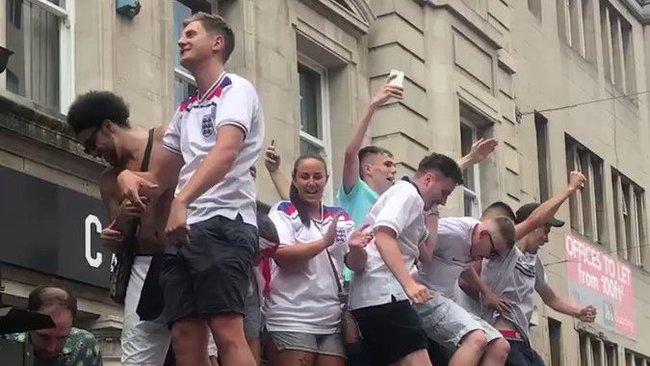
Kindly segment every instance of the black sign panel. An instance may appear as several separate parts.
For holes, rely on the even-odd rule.
[[[0,166],[0,234],[2,238],[0,248],[0,261],[59,276],[73,280],[107,288],[108,284],[111,253],[100,246],[99,237],[103,224],[107,224],[107,216],[103,205],[100,200],[49,182]]]

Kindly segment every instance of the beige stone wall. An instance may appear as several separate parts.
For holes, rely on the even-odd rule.
[[[340,181],[343,152],[349,133],[368,98],[367,61],[367,42],[363,32],[351,32],[347,23],[308,1],[291,0],[257,1],[244,0],[221,2],[217,8],[233,28],[237,45],[227,65],[228,69],[251,80],[256,86],[264,108],[267,135],[266,145],[274,138],[283,159],[282,169],[289,175],[294,159],[300,155],[299,134],[298,79],[297,69],[299,54],[308,57],[327,69],[330,90],[329,101],[331,143],[332,183]],[[76,58],[84,61],[77,64],[76,73],[77,93],[93,89],[108,89],[122,95],[130,105],[132,122],[144,126],[166,123],[175,109],[173,83],[173,55],[177,50],[176,39],[172,39],[172,2],[144,2],[141,12],[132,20],[117,15],[112,5],[96,0],[77,2],[78,23],[76,29],[77,43]],[[259,167],[259,198],[273,204],[278,198],[260,161]]]
[[[572,136],[604,160],[606,234],[604,250],[615,250],[616,240],[612,191],[611,167],[615,168],[645,189],[650,186],[648,159],[648,122],[647,95],[639,95],[636,100],[625,98],[552,112],[544,113],[549,122],[551,173],[553,192],[559,192],[566,180],[565,133]],[[596,62],[588,62],[558,38],[554,2],[542,2],[543,19],[541,23],[530,13],[524,4],[512,5],[516,20],[512,32],[514,46],[517,52],[516,93],[519,107],[522,111],[567,105],[622,94],[604,79],[599,21],[595,22],[596,48]],[[623,362],[623,348],[628,348],[646,355],[650,354],[648,321],[644,313],[648,299],[648,282],[650,275],[646,270],[634,269],[638,335],[635,339],[629,339],[607,331],[603,336],[619,345],[619,362]],[[618,1],[611,1],[632,25],[637,91],[647,90],[647,67],[644,28]],[[534,118],[530,115],[523,118],[520,128],[522,146],[530,147],[522,153],[527,166],[536,166]],[[562,320],[565,349],[574,349],[577,345],[577,334],[573,330],[574,320],[542,306],[541,314]],[[547,261],[555,261],[564,257],[562,232],[558,230],[553,233],[543,259]],[[546,267],[550,282],[561,293],[566,293],[565,266],[558,265]],[[524,169],[522,193],[531,198],[538,197],[536,169]],[[537,331],[536,344],[548,354],[546,331],[542,325]],[[577,353],[568,352],[564,355],[566,364],[577,364]],[[568,204],[560,208],[559,217],[569,221]]]
[[[146,127],[153,126],[168,122],[175,109],[173,91],[173,56],[177,49],[176,42],[173,38],[172,2],[145,1],[139,14],[132,20],[116,14],[114,3],[96,0],[75,1],[77,18],[75,32],[76,42],[75,55],[77,62],[75,66],[76,92],[78,94],[91,90],[111,90],[122,96],[129,103],[132,123]]]
[[[327,81],[329,85],[329,104],[331,147],[332,154],[329,158],[332,172],[329,184],[337,187],[341,177],[343,154],[350,132],[368,98],[368,80],[366,74],[367,42],[365,36],[348,30],[345,22],[316,6],[314,2],[293,0],[287,1],[269,1],[239,1],[220,6],[220,10],[234,29],[238,44],[228,64],[229,69],[246,77],[255,84],[264,109],[266,128],[265,144],[269,144],[273,139],[282,157],[282,170],[288,175],[291,171],[294,159],[300,155],[299,134],[300,125],[298,100],[299,92],[297,68],[299,57],[307,57],[327,69]],[[272,204],[279,199],[260,160],[258,164],[258,195],[260,200]]]
[[[497,137],[501,143],[494,157],[481,165],[481,201],[484,206],[498,199],[515,207],[539,199],[536,134],[532,111],[620,95],[620,91],[604,79],[598,0],[592,2],[594,21],[593,50],[586,60],[558,37],[558,30],[555,1],[542,1],[542,21],[530,12],[525,1],[483,0],[431,1],[426,5],[419,1],[373,0],[372,6],[378,17],[370,34],[369,66],[371,83],[377,85],[388,68],[404,69],[407,79],[405,100],[387,107],[378,113],[372,130],[373,142],[394,150],[404,171],[409,171],[427,151],[436,151],[460,157],[459,116],[469,114],[470,119],[480,120],[487,135]],[[616,168],[643,188],[650,187],[648,159],[648,107],[646,95],[640,95],[636,102],[623,98],[560,111],[544,113],[549,127],[551,194],[558,193],[566,184],[565,133],[572,136],[604,160],[606,234],[604,251],[614,250],[615,236],[611,167]],[[538,299],[535,321],[540,325],[534,328],[534,344],[550,365],[547,316],[562,321],[563,365],[579,365],[577,322],[548,308]],[[590,328],[592,333],[618,344],[619,364],[623,364],[625,347],[648,356],[650,347],[644,310],[647,300],[649,272],[634,268],[638,335],[633,340],[602,329]],[[632,26],[635,67],[636,91],[647,90],[647,50],[644,27],[618,1],[612,3]],[[567,221],[567,227],[553,232],[541,255],[544,262],[549,263],[564,259],[563,235],[569,224],[569,207],[565,203],[557,216]],[[567,295],[565,264],[546,267],[551,285],[561,294]],[[443,212],[449,215],[462,215],[462,197],[458,189]],[[519,123],[515,115],[515,106],[524,114]]]
[[[363,30],[313,1],[285,0],[260,1],[238,0],[213,2],[221,15],[227,20],[235,32],[236,48],[226,66],[228,70],[248,78],[256,87],[264,109],[266,128],[265,145],[274,139],[283,160],[282,169],[287,175],[291,171],[294,159],[300,155],[299,132],[299,84],[297,68],[299,57],[307,57],[325,68],[330,91],[329,102],[332,174],[329,184],[337,186],[341,179],[343,152],[351,131],[368,99],[367,57],[368,53],[367,38]],[[144,127],[167,123],[175,108],[173,84],[173,64],[177,46],[173,34],[172,1],[143,1],[141,11],[132,21],[116,14],[113,3],[97,0],[76,1],[77,24],[75,29],[77,62],[75,72],[77,93],[99,89],[111,90],[123,97],[130,106],[132,123]],[[258,166],[258,199],[273,205],[279,198],[260,159]],[[114,362],[119,347],[107,341],[101,345]],[[64,184],[74,186],[76,182],[64,180]]]

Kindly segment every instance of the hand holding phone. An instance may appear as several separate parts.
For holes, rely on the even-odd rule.
[[[388,84],[392,86],[403,87],[404,76],[404,72],[402,71],[392,69],[390,73],[389,78],[390,80]]]

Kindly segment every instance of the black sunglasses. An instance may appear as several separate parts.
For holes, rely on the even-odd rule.
[[[84,147],[84,153],[89,154],[96,149],[96,137],[101,128],[101,124],[92,132],[88,138],[83,141],[80,141],[81,143]]]
[[[497,250],[495,246],[492,238],[491,233],[487,232],[488,236],[491,246],[491,250],[488,258],[491,259],[496,259],[500,257],[501,256],[499,252]]]

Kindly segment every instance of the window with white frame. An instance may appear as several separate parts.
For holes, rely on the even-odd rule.
[[[299,136],[300,140],[300,155],[321,155],[326,161],[331,168],[331,150],[330,135],[329,112],[329,93],[327,69],[316,62],[304,56],[300,55],[298,61],[299,96],[300,128]],[[330,182],[325,195],[327,200],[332,198],[332,188]]]
[[[176,105],[180,105],[184,101],[196,92],[197,88],[195,79],[184,67],[180,65],[180,53],[177,45],[174,49],[174,92]],[[196,0],[192,1],[188,0],[175,0],[173,4],[174,38],[176,44],[183,30],[183,21],[188,18],[193,14],[199,11],[210,13],[212,8],[209,1]]]
[[[625,366],[650,366],[650,357],[644,356],[630,350],[626,350],[625,353]]]
[[[567,171],[577,170],[581,172],[587,179],[585,187],[581,192],[570,196],[571,228],[596,243],[604,244],[606,241],[606,229],[604,205],[603,160],[571,137],[566,134],[566,149]]]
[[[12,93],[26,98],[38,105],[56,112],[65,112],[74,95],[74,53],[73,34],[74,0],[6,0],[6,48],[14,52],[8,63],[6,71],[6,90]]]
[[[327,97],[328,91],[327,84],[327,70],[314,62],[302,57],[298,63],[300,110],[300,154],[319,154],[325,157],[330,156],[328,106]]]
[[[645,222],[645,207],[644,190],[639,186],[613,168],[612,169],[612,181],[616,235],[617,251],[619,257],[623,258],[638,266],[642,266],[646,250],[647,240]]]
[[[551,197],[550,165],[549,152],[548,127],[548,121],[541,113],[535,112],[534,117],[536,134],[538,169],[538,179],[540,190],[540,202],[544,202]]]
[[[481,214],[480,200],[479,165],[475,164],[463,170],[463,178],[464,182],[463,189],[463,194],[464,214],[465,216],[478,218]],[[468,121],[461,117],[460,129],[461,145],[461,155],[464,156],[468,154],[471,150],[472,144],[480,137],[476,127]]]
[[[600,5],[601,38],[602,42],[603,62],[605,79],[616,86],[625,93],[632,93],[636,92],[636,82],[634,54],[632,40],[632,25],[606,0],[601,0]]]
[[[585,59],[589,61],[595,61],[595,44],[593,15],[593,5],[592,0],[556,0],[558,28],[558,32],[560,37]]]
[[[591,334],[583,332],[579,332],[580,360],[580,366],[618,366],[618,350],[616,344],[603,340]]]

